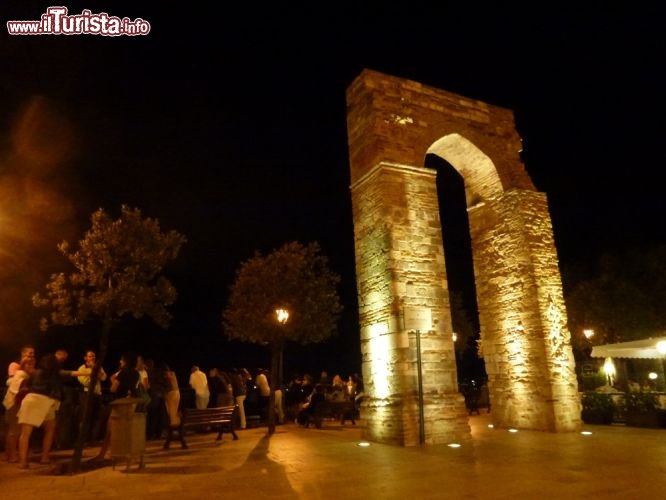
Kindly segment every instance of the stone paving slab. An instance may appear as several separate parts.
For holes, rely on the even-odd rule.
[[[214,433],[188,435],[189,449],[183,450],[177,444],[167,451],[162,449],[162,441],[148,442],[143,470],[133,463],[128,470],[119,462],[114,470],[110,464],[74,475],[56,474],[57,470],[33,463],[27,471],[18,470],[16,464],[0,463],[0,494],[2,498],[38,498],[58,500],[72,497],[108,499],[188,499],[192,498],[297,499],[496,499],[663,498],[666,490],[666,430],[632,428],[621,426],[586,426],[593,434],[585,436],[578,433],[556,434],[527,431],[513,433],[488,427],[490,416],[470,416],[473,433],[472,445],[456,449],[443,445],[407,448],[377,444],[359,448],[363,424],[341,426],[336,422],[327,422],[322,429],[304,428],[291,424],[277,426],[275,434],[269,437],[264,427],[239,431],[237,442],[226,434],[222,442],[216,442]],[[69,463],[71,450],[55,453],[56,463]],[[93,457],[98,449],[88,448],[83,459]]]

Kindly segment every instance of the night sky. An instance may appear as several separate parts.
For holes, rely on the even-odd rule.
[[[165,271],[181,293],[169,331],[158,331],[148,323],[127,324],[115,337],[111,359],[129,346],[183,368],[195,363],[225,367],[268,363],[267,354],[253,347],[230,344],[221,336],[220,316],[237,266],[257,250],[267,253],[288,241],[319,242],[333,269],[342,276],[341,295],[345,308],[338,338],[318,349],[293,349],[287,361],[294,370],[349,372],[360,369],[346,122],[345,89],[365,67],[515,110],[525,166],[537,189],[548,194],[559,258],[563,265],[592,265],[604,251],[665,243],[663,185],[666,45],[663,8],[652,5],[608,6],[601,2],[538,4],[487,8],[473,2],[426,11],[404,6],[372,8],[338,2],[297,8],[274,2],[205,10],[189,3],[172,10],[152,2],[67,2],[70,14],[90,11],[149,21],[152,30],[145,36],[52,35],[9,36],[4,22],[10,20],[38,20],[52,3],[22,1],[0,7],[0,261],[0,346],[3,364],[26,339],[46,350],[65,345],[78,363],[79,353],[92,337],[89,331],[39,333],[30,297],[43,286],[51,272],[67,268],[55,245],[64,239],[75,242],[89,225],[89,214],[101,206],[116,216],[123,202],[188,237],[180,258]]]

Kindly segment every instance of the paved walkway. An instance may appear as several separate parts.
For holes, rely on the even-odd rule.
[[[544,433],[528,431],[515,433],[489,428],[489,415],[470,416],[473,435],[473,445],[455,449],[444,445],[408,448],[376,444],[359,448],[362,421],[355,426],[326,422],[322,429],[304,429],[292,424],[278,426],[274,435],[268,438],[265,427],[240,431],[238,442],[226,435],[221,443],[214,441],[215,434],[188,435],[189,449],[182,450],[177,442],[169,451],[162,450],[160,442],[148,442],[145,469],[132,465],[129,470],[121,463],[114,470],[110,465],[74,475],[56,475],[53,470],[33,462],[30,469],[21,472],[15,464],[0,463],[0,498],[38,498],[53,500],[77,498],[170,499],[220,498],[255,499],[364,499],[485,499],[629,499],[666,497],[666,430],[632,428],[621,426],[585,426],[593,435]],[[56,461],[68,463],[72,452],[58,452]],[[98,449],[90,448],[85,451],[85,458],[91,458]]]

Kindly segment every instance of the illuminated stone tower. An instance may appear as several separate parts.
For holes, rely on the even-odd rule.
[[[367,439],[406,446],[469,440],[470,433],[464,401],[458,391],[447,282],[436,186],[436,171],[423,166],[426,154],[435,154],[456,168],[464,180],[481,329],[482,352],[488,373],[493,422],[496,426],[551,431],[572,431],[580,429],[580,405],[552,228],[545,194],[536,191],[519,158],[520,143],[511,111],[399,78],[364,70],[347,89],[347,117],[364,385],[367,396],[364,405]]]

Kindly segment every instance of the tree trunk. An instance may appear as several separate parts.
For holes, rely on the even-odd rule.
[[[78,436],[75,445],[72,459],[71,472],[74,473],[80,472],[83,451],[87,434],[92,425],[92,412],[93,406],[91,401],[95,386],[108,349],[109,334],[111,327],[111,322],[108,318],[103,321],[99,349],[96,358],[96,362],[91,373],[88,391],[88,396],[85,400],[83,411],[83,417],[79,424]]]
[[[282,354],[283,346],[283,342],[277,342],[272,345],[271,354],[270,385],[270,394],[267,414],[268,434],[273,434],[275,431],[275,390],[279,382],[280,359]]]

